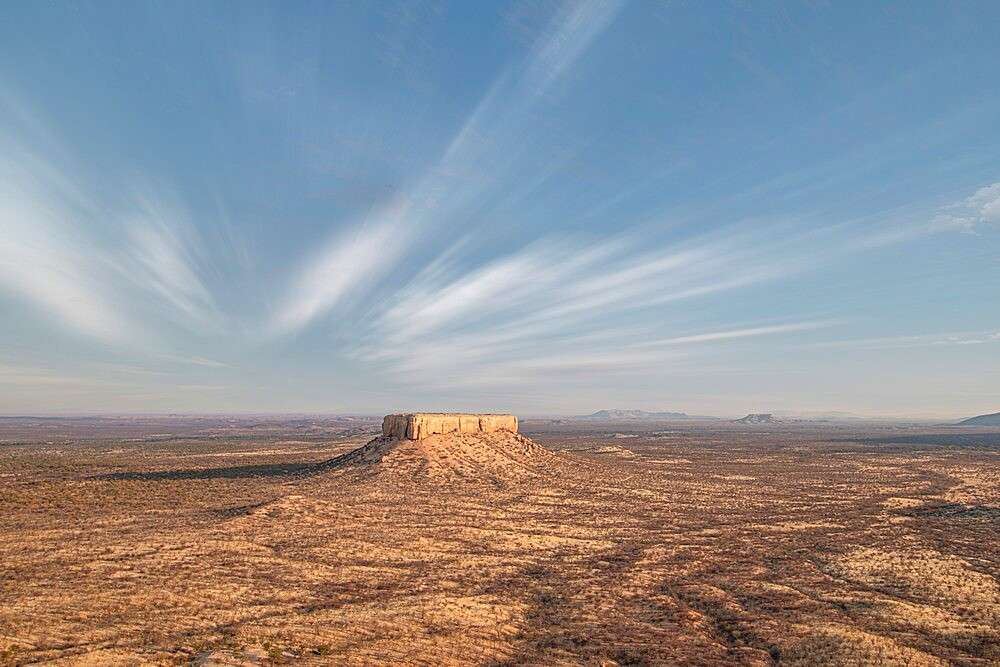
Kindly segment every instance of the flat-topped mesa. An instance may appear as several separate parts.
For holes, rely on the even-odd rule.
[[[457,432],[471,434],[503,431],[517,433],[518,424],[516,415],[502,414],[416,413],[409,414],[391,414],[384,417],[382,428],[383,435],[402,439],[419,440],[431,435]]]

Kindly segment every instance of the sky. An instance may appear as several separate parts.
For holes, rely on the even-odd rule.
[[[0,3],[0,414],[211,412],[374,413],[429,410],[579,415],[607,407],[728,415],[765,412],[959,417],[1000,410],[1000,2],[668,2],[603,0],[480,2],[13,2]]]

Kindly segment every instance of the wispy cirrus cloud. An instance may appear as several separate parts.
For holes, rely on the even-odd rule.
[[[171,323],[199,333],[220,332],[224,320],[201,276],[199,240],[182,207],[131,183],[122,183],[115,202],[108,202],[91,192],[79,164],[35,118],[25,119],[25,105],[14,105],[8,96],[0,107],[11,129],[0,137],[3,157],[0,161],[0,289],[9,296],[25,302],[50,319],[86,336],[117,343],[149,341],[154,337],[152,323]]]
[[[642,239],[623,236],[617,239],[594,242],[542,240],[479,268],[463,271],[457,261],[442,260],[385,300],[385,306],[377,308],[354,354],[390,376],[445,386],[467,385],[474,376],[477,384],[564,374],[638,371],[692,355],[677,348],[777,335],[834,325],[833,321],[804,321],[684,333],[695,327],[701,299],[797,273],[811,262],[806,242],[790,252],[792,244],[776,248],[764,243],[747,248],[741,236],[697,239],[683,244],[641,251]]]
[[[852,339],[815,342],[801,345],[810,348],[850,348],[873,349],[898,349],[949,346],[966,346],[996,344],[1000,344],[1000,332],[982,331],[969,331],[971,332],[926,334]]]
[[[156,359],[166,360],[165,361],[204,367],[211,368],[230,368],[229,364],[213,359],[197,356],[160,353],[154,353],[152,356]]]
[[[342,234],[331,242],[298,273],[275,320],[267,328],[267,337],[272,338],[298,332],[315,319],[348,300],[359,298],[362,284],[375,282],[392,267],[385,261],[397,257],[405,240],[391,219],[376,219],[363,228]]]
[[[649,346],[667,346],[695,344],[775,335],[824,328],[836,324],[837,320],[815,320],[788,324],[754,327],[731,330],[716,331],[651,341]]]
[[[624,4],[618,0],[585,0],[562,3],[532,48],[526,63],[503,72],[455,134],[440,160],[410,186],[375,208],[368,216],[334,235],[325,247],[304,263],[292,280],[268,329],[270,336],[292,335],[339,306],[370,292],[391,270],[406,248],[436,248],[462,219],[464,209],[488,192],[511,185],[513,173],[524,176],[523,164],[532,159],[532,142],[524,130],[524,113],[573,65],[600,34],[611,24]],[[536,183],[544,180],[544,173],[534,179]],[[521,190],[531,186],[519,183]]]
[[[4,152],[8,157],[0,162],[0,290],[33,305],[38,311],[85,335],[116,341],[132,338],[136,332],[134,326],[109,299],[102,286],[107,273],[106,267],[92,264],[93,248],[83,232],[69,224],[69,218],[81,203],[75,188],[58,173],[32,156],[12,151],[9,146]]]
[[[538,340],[483,339],[471,333],[435,341],[426,341],[411,347],[409,355],[393,355],[384,349],[372,360],[394,377],[426,388],[449,389],[468,387],[492,388],[516,386],[543,389],[571,380],[590,387],[621,378],[648,378],[651,368],[669,369],[673,372],[690,369],[691,365],[710,360],[720,345],[745,339],[775,337],[834,326],[838,322],[830,320],[812,320],[768,326],[705,332],[659,340],[641,340],[632,329],[610,329],[599,335],[571,335]],[[691,346],[705,348],[700,350],[681,349]]]
[[[559,9],[557,16],[550,24],[548,32],[536,45],[536,53],[530,64],[526,77],[528,88],[536,95],[542,94],[550,85],[567,71],[580,58],[595,39],[612,24],[624,5],[624,0],[589,0],[580,2],[565,2]]]
[[[126,241],[118,257],[116,267],[122,279],[132,282],[156,299],[164,316],[181,321],[193,330],[206,331],[221,331],[222,317],[209,290],[201,278],[197,253],[199,242],[193,239],[190,226],[184,223],[184,215],[149,197],[139,197],[135,211],[123,219],[123,225],[127,230]]]
[[[901,207],[897,210],[884,211],[877,216],[869,216],[861,222],[877,225],[876,231],[860,231],[852,245],[853,249],[866,249],[886,247],[910,242],[939,234],[958,232],[977,235],[986,225],[1000,225],[1000,182],[977,189],[975,193],[961,200],[945,206],[929,214],[924,210],[916,211],[910,206]],[[889,224],[877,224],[878,216],[892,220]],[[921,217],[917,222],[913,220],[914,215]]]
[[[982,225],[995,225],[1000,226],[1000,182],[980,188],[971,196],[947,208],[931,222],[934,227],[943,231],[954,230],[969,233],[975,233]]]

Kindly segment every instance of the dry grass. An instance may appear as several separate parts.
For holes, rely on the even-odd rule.
[[[446,438],[395,451],[379,463],[334,466],[327,462],[367,441],[366,424],[203,425],[175,438],[143,438],[141,425],[129,424],[128,438],[94,427],[79,438],[67,433],[32,444],[30,428],[0,454],[0,664],[126,665],[239,664],[492,664],[984,665],[1000,663],[1000,532],[996,513],[999,449],[879,441],[880,434],[836,430],[692,428],[657,432],[572,431],[536,424],[537,440],[555,453],[504,449],[504,443],[465,441],[450,458]]]

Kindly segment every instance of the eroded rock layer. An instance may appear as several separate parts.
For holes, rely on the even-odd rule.
[[[517,416],[505,414],[467,414],[445,413],[411,413],[409,414],[391,414],[384,417],[382,429],[383,435],[402,439],[419,440],[432,435],[458,432],[467,434],[488,433],[503,431],[517,433]]]

